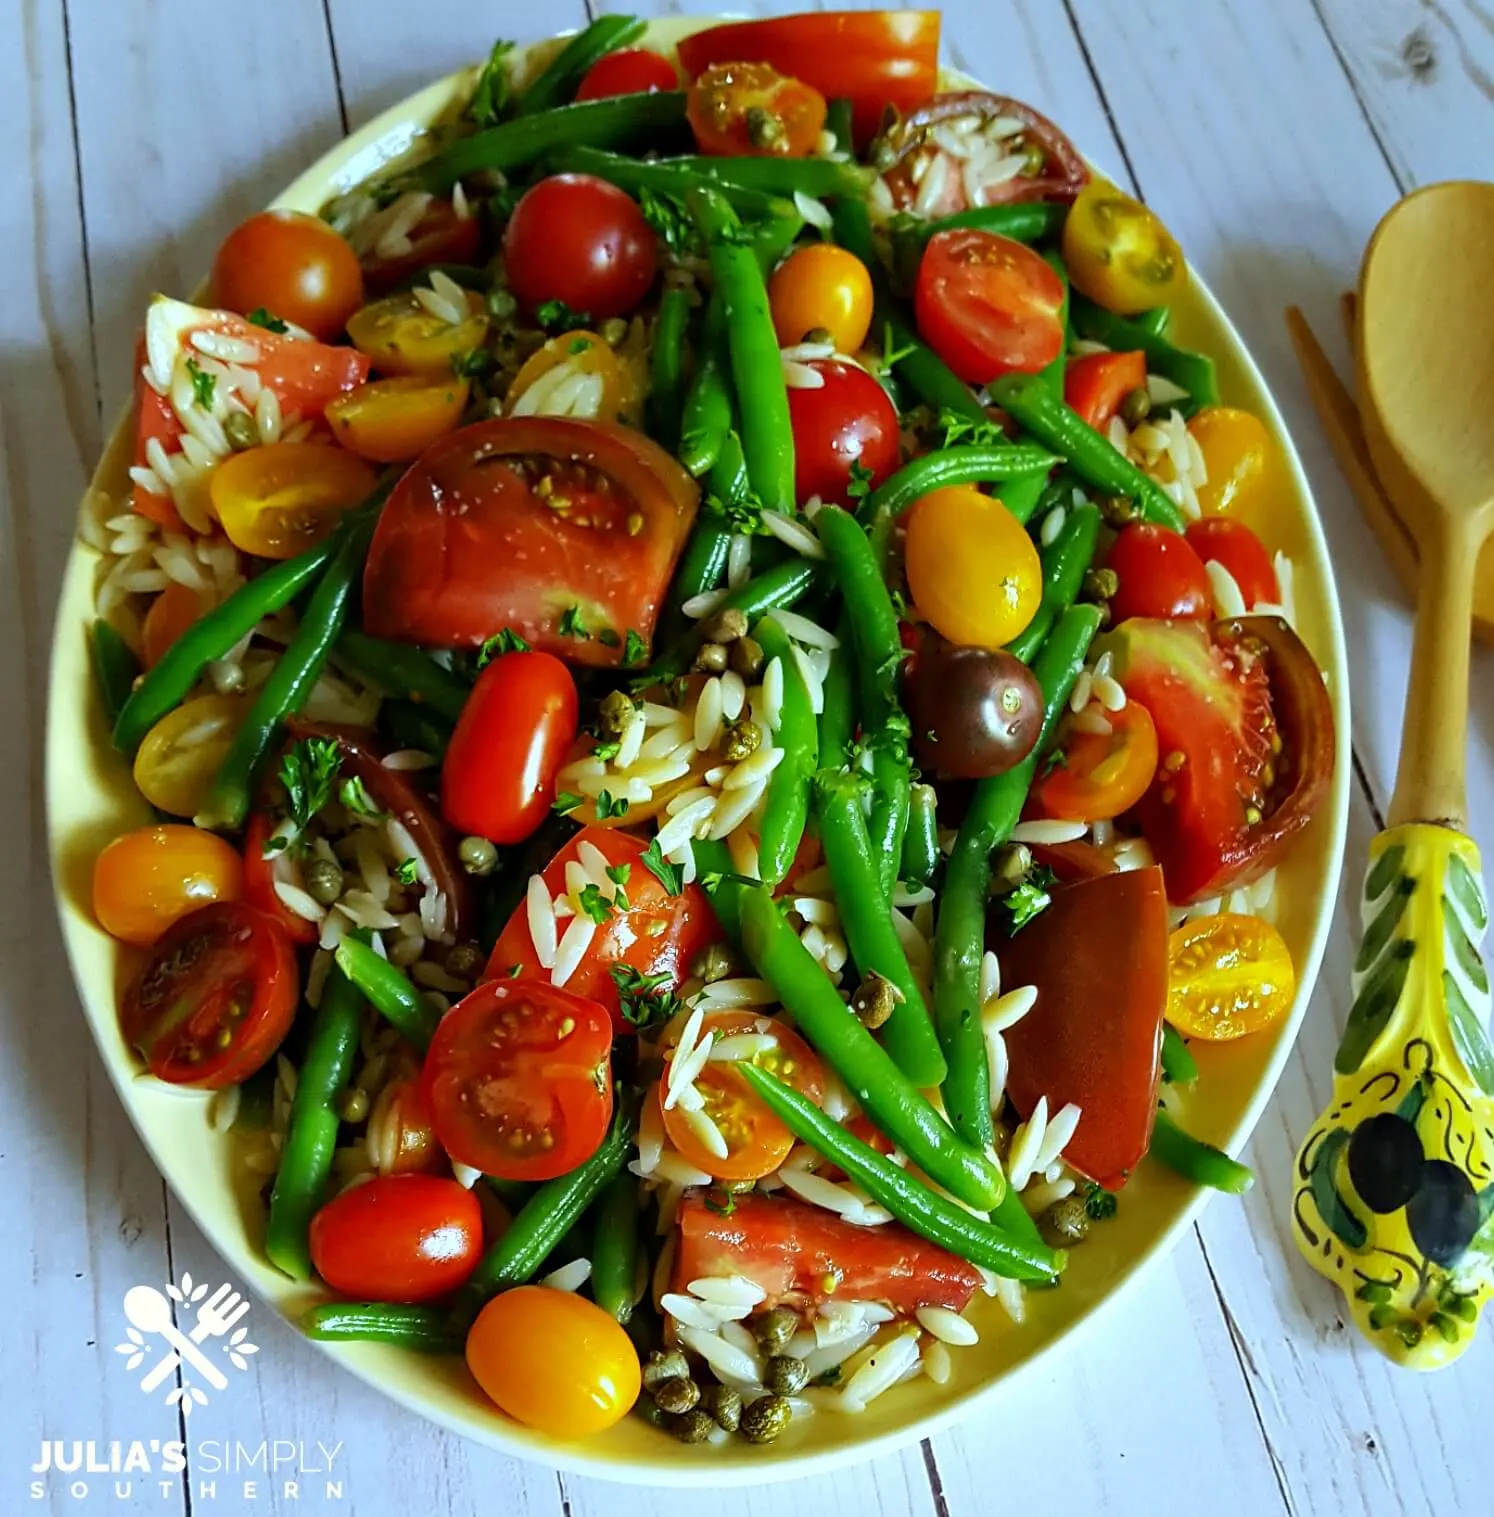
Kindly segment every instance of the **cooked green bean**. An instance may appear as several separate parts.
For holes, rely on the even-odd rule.
[[[422,1054],[428,1049],[440,1019],[439,1015],[407,976],[372,948],[350,936],[343,936],[335,951],[336,965],[373,1007]]]
[[[1243,1194],[1251,1188],[1255,1179],[1253,1171],[1214,1146],[1191,1136],[1179,1126],[1163,1108],[1157,1111],[1148,1154],[1183,1177],[1197,1184],[1232,1194]]]
[[[696,155],[670,160],[683,169],[707,176],[724,186],[755,190],[763,193],[790,198],[797,192],[813,198],[836,196],[864,198],[874,176],[873,170],[851,162],[819,158],[704,156]]]
[[[652,336],[650,390],[647,404],[650,434],[670,451],[678,451],[681,419],[684,404],[684,345],[691,307],[689,294],[684,288],[667,288],[662,296]]]
[[[818,761],[821,768],[844,767],[847,761],[847,750],[854,737],[856,724],[849,644],[850,635],[847,617],[842,613],[836,632],[840,646],[831,652],[828,672],[823,683],[823,708],[818,720]]]
[[[389,734],[395,747],[422,751],[439,759],[443,756],[452,734],[452,724],[436,716],[426,704],[400,699],[387,699],[380,705],[378,722]]]
[[[853,103],[849,98],[841,97],[829,101],[825,126],[835,140],[837,151],[854,154],[853,125]]]
[[[464,1348],[465,1334],[446,1309],[434,1306],[377,1302],[362,1303],[338,1301],[313,1307],[300,1316],[300,1325],[306,1336],[321,1341],[378,1341],[421,1352],[460,1354]]]
[[[727,433],[722,443],[720,452],[711,469],[707,483],[709,492],[725,507],[740,505],[748,501],[751,495],[751,486],[739,434],[733,426]]]
[[[640,1253],[640,1217],[638,1181],[624,1170],[611,1179],[596,1205],[591,1253],[591,1289],[595,1303],[623,1324],[629,1322],[634,1308],[638,1261]]]
[[[1042,599],[1031,623],[1009,645],[1009,651],[1025,662],[1030,661],[1058,619],[1078,597],[1084,574],[1094,558],[1100,524],[1100,513],[1093,504],[1085,504],[1067,507],[1063,524],[1054,540],[1041,550],[1043,577]]]
[[[458,720],[472,689],[467,682],[438,663],[422,650],[406,644],[372,637],[355,628],[345,626],[337,642],[336,655],[351,671],[389,697],[402,698],[428,707],[451,724]]]
[[[909,822],[904,838],[901,873],[904,880],[913,885],[925,885],[929,883],[940,860],[937,823],[937,795],[930,784],[915,784],[911,790]]]
[[[770,775],[765,795],[759,839],[759,876],[767,884],[776,885],[786,877],[799,849],[809,812],[811,780],[817,764],[818,732],[809,689],[789,639],[779,622],[770,614],[756,622],[752,635],[763,649],[765,669],[776,657],[782,668],[782,700],[773,744],[785,755]]]
[[[692,625],[680,609],[685,602],[718,586],[725,576],[732,535],[731,529],[718,517],[704,514],[698,517],[678,564],[659,629],[666,640],[690,635]]]
[[[1161,1065],[1164,1078],[1171,1084],[1191,1084],[1198,1078],[1199,1072],[1197,1064],[1181,1034],[1169,1023],[1164,1023],[1161,1053]]]
[[[682,200],[690,189],[715,188],[725,196],[741,216],[755,222],[795,215],[792,199],[724,182],[684,166],[675,159],[644,160],[581,145],[571,145],[546,155],[545,166],[551,172],[585,173],[605,180],[637,197],[645,191]]]
[[[716,882],[733,876],[734,868],[729,849],[723,840],[698,840],[691,844],[696,870],[696,878],[706,886],[711,905],[724,931],[733,943],[738,943],[741,937],[739,898],[734,890],[720,888]]]
[[[1022,243],[1033,243],[1056,235],[1061,231],[1068,212],[1068,206],[1047,202],[1020,202],[975,207],[944,217],[915,224],[905,230],[925,242],[939,232],[963,229],[976,229],[1000,235]]]
[[[107,718],[112,728],[131,697],[135,682],[141,672],[141,663],[119,632],[102,617],[92,623],[89,634],[90,658]]]
[[[1218,405],[1220,400],[1216,368],[1213,360],[1205,355],[1176,346],[1160,332],[1152,330],[1155,317],[1129,319],[1112,312],[1077,294],[1073,300],[1072,319],[1079,336],[1102,343],[1116,351],[1140,350],[1145,354],[1148,373],[1158,375],[1183,388],[1199,406]]]
[[[732,425],[733,403],[725,345],[725,305],[723,296],[714,293],[707,305],[702,327],[696,372],[685,398],[679,433],[678,457],[689,473],[698,478],[709,473],[717,462]]]
[[[1165,337],[1170,324],[1171,310],[1169,306],[1161,305],[1139,313],[1126,319],[1139,328],[1155,337]]]
[[[924,495],[938,488],[979,482],[1006,483],[1028,478],[1041,490],[1050,469],[1061,461],[1045,448],[1026,443],[995,443],[947,447],[911,460],[867,496],[857,511],[858,520],[872,533],[885,535],[888,526]],[[1017,519],[1025,524],[1038,498],[1035,491],[1028,511],[1012,510]],[[1012,511],[1006,490],[1000,496]]]
[[[524,91],[517,101],[516,114],[521,117],[552,109],[570,101],[587,72],[605,55],[633,42],[646,31],[646,23],[634,17],[618,14],[603,14],[570,38],[545,68]]]

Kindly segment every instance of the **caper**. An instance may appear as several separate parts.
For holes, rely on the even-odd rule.
[[[740,1434],[748,1442],[762,1444],[774,1441],[784,1432],[792,1419],[792,1410],[788,1402],[782,1395],[767,1394],[756,1399],[743,1409],[739,1430]]]
[[[742,1399],[740,1393],[733,1388],[723,1385],[708,1385],[702,1393],[700,1405],[726,1432],[735,1432],[740,1424],[742,1412]]]
[[[1006,844],[996,852],[993,867],[993,880],[998,890],[1003,893],[1021,885],[1031,873],[1033,862],[1031,851],[1024,843]]]
[[[757,725],[748,718],[727,724],[725,728],[721,751],[724,758],[733,763],[745,760],[758,750],[761,743],[761,734]]]
[[[632,1413],[654,1427],[662,1429],[668,1428],[671,1419],[657,1407],[650,1396],[644,1395],[638,1398],[634,1405]]]
[[[768,1359],[765,1368],[765,1385],[770,1392],[780,1396],[794,1396],[804,1388],[808,1381],[808,1373],[804,1360],[790,1355],[775,1355]]]
[[[664,1411],[673,1414],[684,1414],[694,1409],[700,1401],[700,1390],[695,1381],[687,1376],[670,1376],[656,1383],[651,1389],[655,1402]]]
[[[498,854],[495,845],[488,839],[473,835],[462,839],[458,852],[460,865],[466,873],[478,877],[484,877],[490,874],[496,866]]]
[[[622,690],[614,690],[602,699],[599,708],[599,726],[603,734],[610,737],[620,737],[632,721],[635,709],[631,698]]]
[[[780,117],[761,106],[750,106],[745,113],[745,122],[748,138],[753,147],[762,151],[778,153],[788,151],[784,123]]]
[[[1024,177],[1035,178],[1042,174],[1046,165],[1047,155],[1041,143],[1034,139],[1029,139],[1020,147],[1024,161],[1020,172]]]
[[[517,299],[510,291],[497,288],[489,293],[486,302],[490,315],[501,321],[511,318],[517,311]]]
[[[724,943],[717,942],[704,949],[691,963],[690,972],[692,977],[701,980],[704,985],[729,977],[733,967],[733,960],[730,948]]]
[[[888,1021],[897,1005],[903,998],[901,991],[889,980],[875,970],[867,972],[852,997],[849,1005],[863,1026],[874,1031]]]
[[[1152,405],[1149,391],[1144,387],[1136,387],[1125,394],[1119,405],[1119,413],[1128,426],[1134,427],[1146,419],[1151,413]]]
[[[600,328],[600,334],[610,347],[616,347],[624,341],[628,333],[629,324],[626,318],[616,316],[607,319]]]
[[[1114,569],[1107,567],[1091,567],[1084,572],[1082,583],[1082,595],[1087,600],[1099,602],[1112,600],[1119,590],[1119,575]]]
[[[344,885],[344,870],[335,860],[318,857],[310,861],[306,867],[304,878],[307,891],[320,905],[329,906],[339,898]]]
[[[1064,1246],[1082,1241],[1087,1237],[1091,1223],[1084,1201],[1077,1193],[1060,1199],[1047,1208],[1040,1220],[1040,1228],[1046,1238],[1051,1240],[1055,1246]]]
[[[1117,529],[1141,519],[1142,510],[1134,499],[1127,496],[1113,495],[1098,497],[1097,502],[1103,521],[1109,526]]]
[[[342,1122],[355,1123],[363,1121],[368,1114],[370,1104],[367,1092],[360,1087],[353,1087],[344,1091],[339,1100],[337,1109],[339,1118]]]
[[[714,614],[701,625],[701,637],[709,642],[729,644],[746,635],[749,624],[746,614],[737,607],[727,607]]]
[[[835,338],[828,328],[817,326],[806,331],[800,341],[807,344],[834,344]]]
[[[223,419],[222,425],[226,437],[231,447],[238,452],[260,445],[260,439],[255,420],[245,411],[231,411]]]
[[[476,975],[485,961],[485,957],[481,949],[474,943],[460,943],[450,949],[445,958],[445,968],[448,973],[457,978],[471,979]]]
[[[663,1381],[673,1378],[688,1378],[690,1373],[688,1362],[683,1352],[677,1348],[652,1352],[642,1367],[642,1383],[645,1388],[651,1390]]]
[[[756,1319],[754,1326],[754,1334],[759,1345],[766,1354],[775,1355],[783,1351],[801,1327],[801,1320],[798,1314],[788,1307],[776,1306]]]
[[[710,1436],[716,1425],[711,1415],[700,1408],[695,1408],[683,1414],[671,1419],[670,1426],[673,1433],[681,1442],[689,1444],[703,1442]]]
[[[745,635],[731,643],[728,665],[745,679],[753,679],[759,675],[764,665],[764,654],[761,645],[754,639]]]
[[[695,670],[707,673],[721,673],[727,668],[729,654],[726,647],[716,642],[704,642],[698,650],[694,662]]]

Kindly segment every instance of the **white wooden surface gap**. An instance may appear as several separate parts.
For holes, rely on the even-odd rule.
[[[251,1387],[198,1414],[192,1438],[341,1443],[347,1499],[329,1504],[267,1491],[165,1502],[157,1489],[118,1500],[98,1476],[89,1497],[30,1500],[28,1473],[43,1439],[160,1439],[172,1430],[115,1363],[123,1290],[166,1269],[213,1279],[218,1264],[145,1159],[85,1038],[52,918],[42,834],[40,747],[52,605],[77,499],[107,425],[128,393],[133,335],[150,292],[190,290],[224,232],[335,140],[427,80],[484,54],[496,34],[523,41],[584,21],[583,0],[543,8],[456,0],[279,0],[208,10],[192,0],[23,0],[0,48],[0,127],[21,177],[0,208],[8,257],[0,266],[0,607],[5,651],[0,676],[13,800],[0,814],[0,855],[11,864],[0,927],[0,1203],[11,1236],[1,1254],[0,1511],[265,1512],[597,1514],[808,1511],[970,1517],[996,1508],[1054,1513],[1488,1513],[1492,1504],[1482,1477],[1493,1351],[1486,1336],[1453,1372],[1422,1380],[1394,1374],[1343,1326],[1330,1291],[1298,1261],[1285,1229],[1290,1154],[1325,1097],[1354,947],[1353,901],[1341,902],[1322,980],[1294,1058],[1246,1156],[1262,1181],[1242,1203],[1219,1200],[1173,1256],[1030,1382],[983,1417],[891,1458],[796,1486],[679,1494],[629,1491],[512,1462],[428,1427],[337,1371],[264,1311],[254,1317],[261,1353]],[[1350,829],[1351,878],[1390,788],[1409,641],[1409,615],[1317,433],[1281,327],[1281,306],[1295,300],[1340,355],[1335,307],[1373,224],[1400,191],[1437,178],[1494,175],[1494,20],[1479,0],[1194,0],[1065,0],[960,0],[944,12],[948,60],[1045,111],[1161,211],[1245,334],[1283,405],[1314,484],[1345,593],[1359,773]],[[1469,793],[1475,833],[1494,843],[1494,662],[1478,657]],[[632,8],[658,14],[714,8],[690,1]]]

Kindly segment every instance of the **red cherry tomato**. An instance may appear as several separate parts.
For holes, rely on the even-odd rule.
[[[788,397],[795,452],[795,490],[800,503],[817,494],[823,501],[848,504],[852,464],[871,471],[871,486],[881,484],[898,466],[900,430],[897,412],[882,386],[864,369],[854,363],[837,359],[812,361],[806,366],[825,377],[820,388],[789,388]]]
[[[542,180],[525,194],[516,207],[504,235],[503,255],[511,292],[530,312],[547,301],[558,300],[593,323],[632,312],[653,284],[656,267],[656,239],[637,204],[624,191],[600,179],[585,174],[559,174]]]
[[[539,1181],[568,1173],[599,1148],[612,1115],[613,1099],[610,1068],[611,1020],[603,1006],[535,978],[485,982],[443,1016],[423,1065],[422,1089],[438,1138],[452,1160],[502,1178]]]
[[[210,282],[211,304],[244,316],[263,308],[282,320],[298,325],[320,340],[335,339],[363,300],[363,275],[356,255],[347,241],[318,216],[282,209],[257,213],[232,231],[215,256]]]
[[[580,84],[575,97],[579,102],[634,93],[646,93],[675,90],[680,86],[675,66],[662,55],[647,49],[620,49],[606,55],[593,65]]]
[[[550,653],[533,651],[508,653],[494,660],[482,673],[464,707],[448,747],[442,770],[442,812],[456,830],[506,844],[518,843],[535,831],[554,799],[555,776],[577,734],[577,692],[568,668]]]
[[[975,229],[955,229],[934,234],[924,250],[915,285],[915,311],[920,334],[961,379],[980,386],[1007,372],[1037,372],[1058,357],[1063,347],[1063,283],[1057,273],[1034,250],[1003,236]]]
[[[450,199],[433,199],[407,236],[410,247],[404,251],[391,254],[366,254],[362,263],[365,282],[370,294],[380,296],[432,264],[472,265],[478,263],[482,239],[481,226],[474,215],[459,215]]]
[[[1096,430],[1104,430],[1129,392],[1146,389],[1146,361],[1144,351],[1094,353],[1071,359],[1066,365],[1064,377],[1064,401]]]
[[[1059,744],[1062,759],[1035,784],[1032,799],[1040,817],[1090,821],[1114,819],[1136,804],[1147,791],[1157,771],[1158,745],[1155,727],[1145,707],[1131,701],[1118,712],[1105,713],[1112,730],[1108,735],[1064,729]]]
[[[1191,618],[1207,619],[1212,616],[1212,591],[1202,560],[1185,536],[1153,523],[1134,522],[1123,528],[1106,557],[1106,566],[1117,573],[1120,587],[1111,602],[1112,619],[1117,624],[1133,617],[1172,619]]]
[[[1232,517],[1214,516],[1193,523],[1187,528],[1186,537],[1205,566],[1211,560],[1222,565],[1236,581],[1248,610],[1260,604],[1279,604],[1281,592],[1271,555],[1256,534],[1242,522]]]
[[[477,1198],[457,1181],[419,1173],[375,1177],[344,1191],[314,1214],[309,1229],[310,1254],[318,1275],[335,1290],[352,1299],[392,1302],[422,1302],[446,1295],[464,1283],[481,1258],[483,1239],[481,1212]]]
[[[264,811],[256,811],[251,816],[246,829],[243,847],[244,898],[247,903],[275,919],[293,942],[300,945],[309,945],[318,941],[320,933],[318,925],[290,910],[281,900],[275,890],[274,858],[265,856],[265,845],[273,829],[271,818]]]

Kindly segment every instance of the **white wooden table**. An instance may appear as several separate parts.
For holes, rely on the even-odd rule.
[[[342,1373],[261,1310],[254,1387],[197,1414],[190,1437],[246,1446],[287,1439],[343,1484],[340,1499],[309,1475],[295,1499],[253,1469],[231,1475],[200,1460],[188,1487],[139,1478],[126,1498],[105,1473],[30,1481],[43,1441],[174,1438],[172,1420],[119,1369],[122,1292],[170,1271],[214,1278],[215,1258],[171,1198],[126,1122],[84,1032],[54,923],[43,848],[40,751],[53,602],[80,492],[129,382],[132,338],[150,292],[190,290],[223,233],[346,131],[421,83],[483,53],[498,33],[525,40],[584,21],[581,0],[534,6],[466,0],[10,0],[0,43],[0,140],[17,177],[0,202],[0,627],[4,768],[15,784],[0,817],[0,1050],[0,1511],[430,1514],[765,1513],[793,1505],[816,1514],[1143,1513],[1487,1513],[1493,1326],[1454,1370],[1426,1379],[1393,1372],[1346,1328],[1331,1290],[1300,1263],[1286,1233],[1289,1156],[1325,1097],[1354,947],[1352,907],[1345,902],[1299,1046],[1247,1155],[1263,1180],[1243,1203],[1218,1200],[1172,1257],[1014,1395],[969,1424],[887,1459],[791,1488],[649,1495],[521,1465],[423,1424]],[[1477,0],[957,0],[944,17],[949,60],[1047,111],[1162,213],[1240,327],[1281,400],[1312,478],[1339,571],[1353,675],[1355,762],[1348,876],[1352,900],[1364,848],[1389,794],[1409,640],[1408,613],[1317,432],[1287,345],[1280,309],[1297,301],[1339,352],[1335,306],[1375,221],[1402,191],[1437,178],[1494,176],[1494,14]],[[1476,657],[1470,788],[1474,830],[1487,851],[1494,837],[1494,660]]]

